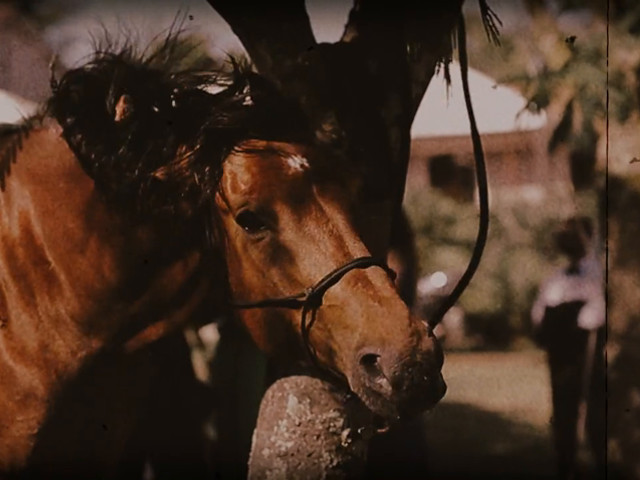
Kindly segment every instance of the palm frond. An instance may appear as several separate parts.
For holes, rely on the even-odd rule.
[[[496,13],[491,9],[486,0],[479,0],[479,4],[484,28],[490,42],[496,45],[500,45],[500,33],[499,28],[502,27],[502,22]]]

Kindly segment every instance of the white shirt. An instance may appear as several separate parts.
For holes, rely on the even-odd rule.
[[[578,301],[585,302],[578,315],[577,324],[579,328],[590,330],[602,327],[605,323],[606,308],[604,296],[602,268],[595,255],[591,254],[583,258],[578,265],[577,272],[567,273],[566,269],[560,270],[543,282],[532,310],[531,315],[534,327],[538,327],[542,322],[546,308],[555,307],[563,303]]]

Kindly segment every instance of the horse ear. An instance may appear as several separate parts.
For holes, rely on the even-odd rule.
[[[132,98],[126,94],[121,95],[116,103],[114,111],[114,119],[116,123],[118,123],[125,120],[131,116],[134,110]]]

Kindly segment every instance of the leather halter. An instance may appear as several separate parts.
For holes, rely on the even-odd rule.
[[[381,267],[393,281],[397,275],[383,260],[370,256],[362,256],[354,259],[331,271],[312,286],[299,293],[285,297],[269,298],[251,302],[242,302],[232,303],[231,306],[236,309],[281,308],[297,310],[301,308],[301,332],[304,344],[311,361],[317,365],[315,350],[311,345],[309,339],[310,329],[315,321],[316,310],[322,305],[324,295],[331,287],[335,285],[350,271],[356,269],[364,269],[374,266]],[[306,320],[311,311],[311,321]]]

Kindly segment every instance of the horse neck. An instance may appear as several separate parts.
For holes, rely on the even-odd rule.
[[[203,293],[203,281],[196,282],[201,254],[197,251],[158,254],[156,245],[162,242],[149,227],[133,228],[108,209],[62,138],[58,126],[34,130],[19,153],[0,199],[0,429],[0,452],[19,451],[22,441],[29,443],[44,416],[52,394],[77,372],[86,360],[108,346],[123,327],[134,319],[166,321],[178,324],[196,308]],[[10,452],[8,460],[0,453],[0,471],[12,462]],[[191,294],[182,288],[186,282],[198,283]]]

